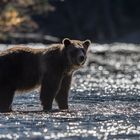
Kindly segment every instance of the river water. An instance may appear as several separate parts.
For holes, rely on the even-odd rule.
[[[117,43],[110,45],[106,44],[102,45],[95,44],[91,45],[88,55],[88,60],[86,65],[80,70],[75,73],[73,79],[69,101],[70,110],[61,112],[57,110],[57,106],[55,102],[53,106],[54,111],[49,113],[41,112],[42,108],[40,104],[38,90],[33,91],[29,93],[23,94],[19,96],[18,94],[15,96],[13,104],[13,112],[11,113],[0,114],[0,139],[38,139],[47,139],[78,140],[82,140],[86,139],[91,140],[98,140],[102,139],[107,140],[120,140],[124,139],[129,140],[135,140],[140,139],[140,69],[140,46],[132,44],[121,44]],[[33,44],[30,46],[40,46],[44,46],[41,44]],[[1,48],[5,48],[5,45],[1,45]]]

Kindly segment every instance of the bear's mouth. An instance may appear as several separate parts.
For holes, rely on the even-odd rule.
[[[85,59],[81,64],[82,65],[84,65],[86,61]]]
[[[79,67],[84,65],[86,61],[86,59],[81,62],[77,61],[75,65]]]

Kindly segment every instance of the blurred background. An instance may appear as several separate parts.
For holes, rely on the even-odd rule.
[[[88,38],[97,43],[127,42],[128,43],[140,43],[140,7],[140,0],[77,0],[1,0],[0,5],[0,43],[14,44],[23,43],[27,43],[32,42],[34,43],[39,42],[46,43],[59,42],[62,38],[67,37],[74,39],[79,39],[83,40]]]

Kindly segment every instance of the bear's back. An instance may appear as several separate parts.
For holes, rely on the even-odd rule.
[[[39,78],[39,64],[38,66],[39,60],[39,50],[28,48],[20,47],[16,47],[14,48],[8,49],[0,53],[0,86],[2,86],[4,87],[8,85],[13,87],[16,88],[23,89],[26,87],[28,88],[35,85],[38,82]]]

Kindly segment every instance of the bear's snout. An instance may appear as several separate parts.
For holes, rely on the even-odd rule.
[[[81,57],[80,55],[78,59],[81,64],[85,59],[85,58],[82,54]]]
[[[86,56],[82,53],[80,53],[77,58],[78,64],[84,64],[85,60],[86,60]]]

